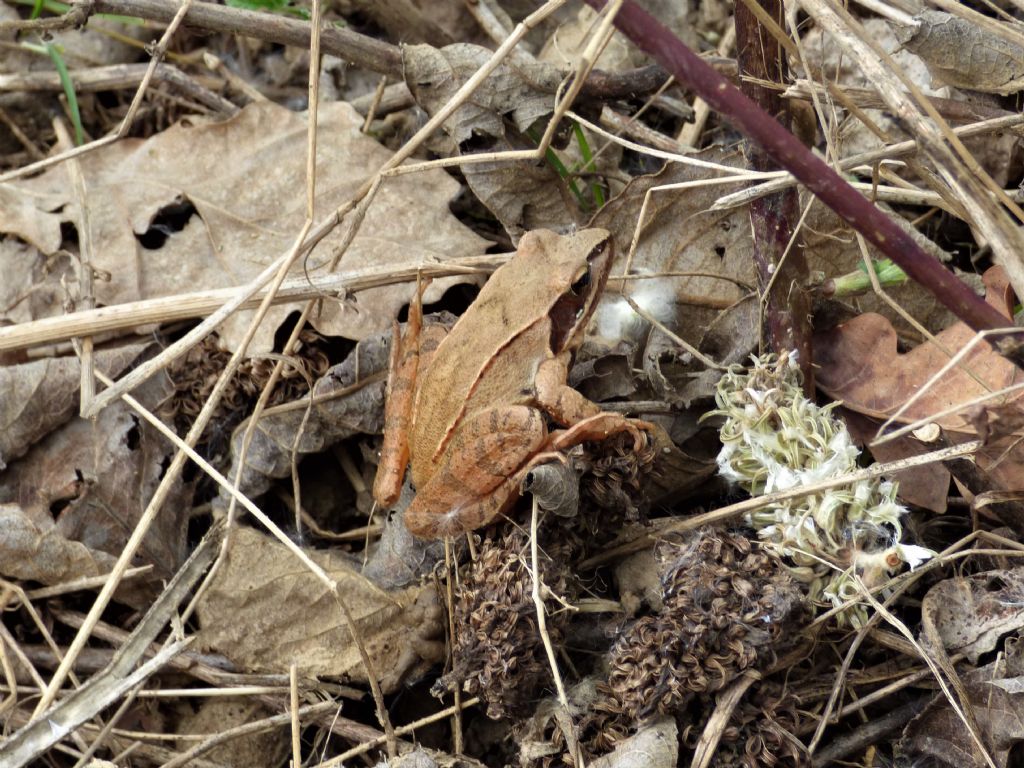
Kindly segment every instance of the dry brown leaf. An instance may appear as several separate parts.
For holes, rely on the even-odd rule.
[[[306,118],[268,102],[251,103],[236,116],[223,122],[183,121],[147,140],[124,140],[81,157],[95,250],[94,267],[110,275],[110,281],[96,281],[96,299],[102,306],[196,290],[238,285],[251,279],[290,247],[304,220]],[[442,261],[481,253],[486,242],[457,221],[447,207],[460,188],[450,176],[439,170],[387,180],[374,202],[356,238],[340,265],[346,270],[419,260]],[[325,216],[348,198],[390,156],[390,152],[360,131],[362,120],[346,103],[329,103],[320,108],[317,217]],[[329,300],[313,326],[327,334],[358,338],[389,327],[398,310],[412,298],[415,285],[375,288],[359,294],[354,309]],[[59,166],[35,178],[0,187],[0,194],[16,194],[38,202],[44,241],[50,244],[61,220],[78,224],[77,205],[64,168]],[[305,266],[316,277],[340,240],[344,226],[331,234],[316,248]],[[274,308],[252,349],[269,350],[278,323],[296,307],[287,305]],[[252,315],[242,311],[221,328],[223,343],[233,348]],[[447,278],[433,282],[425,301],[436,301],[447,288],[464,278]]]
[[[29,580],[51,585],[109,572],[116,558],[104,552],[93,550],[79,542],[68,540],[54,525],[31,517],[19,505],[0,503],[0,576],[11,579]]]
[[[516,240],[525,232],[535,229],[563,230],[567,223],[574,223],[578,214],[575,202],[571,198],[564,182],[549,164],[543,161],[526,162],[520,161],[514,163],[500,161],[493,163],[480,163],[464,166],[463,172],[467,182],[475,195],[500,222],[512,238]],[[516,148],[503,138],[488,146],[488,151],[507,151]]]
[[[746,208],[722,212],[707,212],[721,192],[716,185],[653,193],[648,205],[632,267],[633,274],[658,274],[668,272],[701,272],[709,277],[679,277],[628,281],[626,291],[638,304],[651,310],[690,343],[697,344],[720,310],[715,308],[695,306],[679,299],[699,297],[712,303],[732,304],[742,298],[744,291],[735,282],[753,285],[749,220]],[[645,195],[652,187],[719,177],[721,173],[681,164],[671,164],[657,174],[638,177],[596,214],[591,224],[610,230],[615,237],[616,259],[611,275],[621,274]],[[712,150],[694,156],[701,160],[733,166],[743,164],[739,154]],[[614,339],[616,332],[598,327],[601,335]]]
[[[562,78],[561,73],[551,65],[521,61],[514,67],[507,62],[500,64],[466,102],[460,106],[444,124],[444,130],[458,146],[475,137],[503,138],[506,134],[505,118],[511,119],[519,131],[523,132],[537,120],[551,112],[554,102],[553,94]],[[492,52],[483,47],[458,42],[439,50],[427,45],[408,46],[404,49],[405,79],[418,104],[430,114],[435,113],[491,57]]]
[[[386,381],[382,378],[356,387],[374,374],[386,371],[388,349],[381,334],[359,343],[346,360],[327,371],[314,385],[311,393],[316,403],[308,412],[302,401],[261,416],[246,455],[245,467],[239,482],[240,490],[252,498],[264,493],[274,480],[289,476],[293,460],[301,460],[304,456],[322,451],[337,442],[355,434],[376,434],[382,430],[384,388]],[[231,465],[225,475],[234,478],[237,472],[237,462],[245,431],[250,423],[248,419],[236,428],[231,441]],[[331,397],[350,388],[354,390],[342,396]],[[300,439],[296,445],[296,435],[301,432]]]
[[[238,697],[201,698],[195,712],[184,706],[185,714],[176,725],[174,732],[183,736],[198,734],[218,734],[276,714],[253,697]],[[246,733],[204,753],[204,758],[227,768],[250,768],[254,766],[281,766],[289,753],[290,743],[288,731],[282,728],[267,728],[254,733]],[[183,752],[195,746],[195,740],[182,738],[177,747]]]
[[[322,582],[280,543],[252,529],[239,527],[233,534],[230,554],[197,609],[201,627],[197,642],[204,648],[222,653],[243,670],[284,673],[294,662],[300,674],[336,676],[359,684],[369,681],[339,605]],[[306,551],[309,556],[337,583],[338,594],[345,600],[358,625],[368,653],[382,677],[380,683],[385,693],[395,692],[407,678],[414,678],[442,659],[444,630],[433,586],[415,586],[395,591],[383,591],[360,573],[352,558],[335,551]]]
[[[932,587],[923,600],[921,610],[929,615],[946,650],[950,653],[964,653],[976,665],[979,656],[996,648],[1001,638],[1024,627],[1024,569],[1016,568],[1008,570],[993,570],[964,577],[948,578]]]
[[[68,292],[51,275],[74,274],[70,255],[60,250],[52,256],[46,256],[33,246],[17,238],[29,236],[24,231],[16,237],[0,237],[0,273],[5,277],[0,283],[0,324],[4,325],[21,323],[40,317],[54,316],[64,312]],[[45,222],[45,226],[39,228],[40,234],[54,222],[47,220],[48,214],[43,214],[35,223]],[[17,208],[10,220],[19,226]],[[59,248],[60,242],[59,235],[54,241]]]
[[[891,478],[899,482],[899,496],[903,501],[941,514],[947,510],[950,473],[943,463],[933,463],[893,473]],[[871,455],[875,462],[886,463],[922,454],[936,447],[924,444],[909,436],[905,436],[870,448]],[[842,417],[855,444],[863,448],[874,439],[878,429],[878,423],[848,408],[840,408]]]
[[[924,60],[934,79],[955,87],[1005,95],[1021,90],[1024,86],[1024,48],[989,32],[966,19],[933,9],[924,9],[914,16],[916,26],[894,26],[894,31],[901,44]]]
[[[857,271],[863,262],[863,256],[853,230],[832,211],[816,200],[808,214],[802,234],[810,269],[819,271],[830,277]],[[956,322],[958,318],[915,281],[908,280],[903,285],[886,288],[886,294],[895,301],[921,325],[931,332],[936,333]],[[854,305],[856,313],[877,313],[888,319],[900,333],[915,339],[919,338],[919,332],[872,291],[856,298]],[[978,276],[953,270],[959,277],[980,292],[982,283]],[[928,243],[918,234],[919,242],[930,253],[939,251],[933,243]],[[884,256],[870,244],[867,251],[873,260]],[[801,204],[806,204],[810,199],[804,198]],[[907,230],[913,237],[916,230]]]
[[[475,92],[444,124],[444,130],[456,148],[465,154],[472,152],[492,152],[530,148],[521,137],[508,130],[505,120],[510,120],[520,134],[553,110],[553,94],[561,78],[560,72],[551,65],[521,59],[514,64],[502,63]],[[474,164],[463,167],[466,180],[475,194],[499,220],[515,240],[526,230],[540,228],[558,229],[575,220],[575,204],[569,198],[564,182],[548,163],[541,160],[533,162]],[[428,46],[410,46],[405,49],[406,82],[418,104],[430,114],[435,112],[491,57],[491,51],[476,45],[458,43],[439,50]]]
[[[81,363],[74,356],[31,361],[17,365],[0,367],[0,391],[5,395],[0,400],[0,472],[4,469],[7,463],[25,454],[34,443],[74,415],[78,409]],[[94,358],[96,369],[111,377],[117,377],[141,354],[148,344],[137,344],[108,350],[97,350]]]
[[[1024,688],[1024,670],[1016,642],[1008,642],[1006,655],[997,661],[962,676],[968,700],[959,704],[970,708],[980,731],[981,739],[998,768],[1007,768],[1018,763],[1013,756],[1018,754],[1024,737],[1024,700],[1021,693]],[[920,715],[908,724],[898,745],[898,753],[912,764],[954,768],[982,767],[989,765],[978,751],[961,718],[951,707],[947,698],[940,691]]]
[[[119,554],[163,477],[174,451],[169,441],[120,401],[104,409],[95,420],[73,419],[40,441],[0,476],[0,503],[18,504],[36,527],[44,532],[54,525],[57,533],[69,540],[79,541],[91,550]],[[136,565],[150,563],[159,579],[173,576],[187,555],[188,488],[179,480],[173,484],[162,511],[143,540]],[[156,375],[136,390],[135,396],[151,409],[171,391],[164,375]]]
[[[897,353],[897,334],[891,324],[879,315],[865,314],[815,336],[816,361],[820,366],[818,384],[832,399],[843,400],[845,407],[876,419],[887,419],[948,362],[949,358],[931,343],[922,344],[905,354]],[[930,418],[940,411],[1019,382],[1021,374],[1014,365],[994,352],[986,343],[979,343],[962,360],[976,376],[977,380],[958,368],[949,370],[899,417],[901,423]],[[978,463],[1002,490],[1020,490],[1024,479],[1024,454],[1018,446],[1006,454],[1000,444],[978,453]],[[986,273],[987,300],[1008,318],[1007,325],[1011,325],[1012,297],[1005,271],[995,266]],[[934,420],[950,438],[958,441],[977,438],[971,412],[961,411]],[[962,323],[957,323],[936,335],[941,344],[953,353],[959,352],[974,336],[974,332]],[[1018,393],[1010,396],[1010,402],[1020,404]]]

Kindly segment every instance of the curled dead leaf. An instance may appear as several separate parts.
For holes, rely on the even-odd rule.
[[[1005,95],[1024,89],[1024,46],[1015,44],[980,27],[965,18],[933,9],[924,9],[914,16],[915,25],[894,26],[895,35],[903,45],[925,61],[933,78],[951,86],[990,93]]]
[[[931,588],[922,602],[922,614],[927,613],[945,649],[951,653],[963,653],[975,664],[981,655],[994,649],[1003,637],[1024,628],[1024,613],[1020,610],[1024,597],[1024,569],[1017,568],[1009,570],[994,570],[963,577],[945,579]]]
[[[278,541],[244,526],[233,533],[231,553],[197,608],[201,627],[197,640],[203,647],[221,652],[244,670],[283,673],[294,663],[300,674],[334,676],[362,684],[369,681],[339,603],[323,583]],[[419,676],[443,658],[443,618],[432,585],[385,592],[361,574],[354,560],[339,552],[307,551],[308,556],[329,574],[358,624],[368,654],[382,677],[380,684],[385,693],[395,692],[405,680]]]
[[[266,101],[249,104],[232,118],[219,122],[185,120],[146,140],[128,139],[98,149],[79,159],[85,181],[95,269],[110,279],[95,282],[96,302],[107,306],[154,297],[245,284],[290,248],[305,219],[305,163],[306,117]],[[453,217],[447,203],[459,193],[460,184],[441,170],[389,179],[377,196],[341,264],[346,271],[418,259],[437,262],[481,253],[487,243]],[[362,118],[345,102],[321,104],[318,139],[321,160],[317,168],[317,216],[322,218],[342,205],[392,153],[361,131]],[[321,333],[357,339],[387,328],[416,290],[414,285],[395,285],[361,291],[354,307],[328,300],[310,322]],[[32,238],[49,248],[61,243],[60,227],[68,223],[78,226],[77,200],[60,166],[27,180],[0,186],[0,194],[33,201],[38,214]],[[322,240],[295,272],[319,275],[345,234],[338,228]],[[297,308],[291,304],[274,307],[249,350],[270,351],[278,324]],[[251,310],[232,316],[221,328],[222,343],[233,350],[252,318]],[[447,288],[468,278],[456,277],[434,281],[426,301],[436,301]],[[26,214],[0,222],[0,232],[25,231]],[[53,272],[32,286],[37,290],[59,284],[62,274]],[[75,252],[75,242],[63,246]]]

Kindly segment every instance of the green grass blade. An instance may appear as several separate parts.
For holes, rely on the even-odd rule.
[[[573,130],[581,152],[584,162],[582,169],[584,172],[589,171],[596,171],[593,154],[585,135],[580,124],[574,121],[573,124]],[[601,208],[605,202],[604,191],[600,184],[596,181],[591,184],[591,190],[596,207]]]
[[[58,73],[63,90],[68,102],[69,110],[75,134],[75,142],[78,147],[84,144],[84,134],[77,97],[72,79],[62,55],[58,47],[50,43],[45,43],[45,51],[53,63]]]

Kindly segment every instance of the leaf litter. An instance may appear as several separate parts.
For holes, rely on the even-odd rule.
[[[255,312],[245,308],[169,363],[159,355],[196,321],[132,320],[70,328],[61,342],[4,344],[4,330],[104,313],[246,284],[289,249],[305,220],[306,51],[273,46],[257,27],[244,50],[197,37],[177,43],[207,58],[176,59],[194,99],[151,89],[129,136],[0,185],[0,392],[0,568],[5,598],[0,754],[59,763],[91,741],[104,761],[131,749],[133,764],[283,765],[296,743],[301,761],[386,759],[389,765],[779,766],[867,760],[931,760],[934,765],[1011,765],[1020,743],[1019,698],[1021,430],[1017,368],[918,285],[904,280],[886,294],[830,295],[828,285],[882,256],[821,203],[801,194],[795,242],[810,266],[800,285],[814,300],[816,402],[806,400],[785,356],[768,357],[759,286],[749,208],[718,205],[726,194],[761,180],[747,176],[744,139],[712,112],[696,147],[681,146],[682,114],[700,114],[701,93],[671,84],[640,85],[648,60],[618,32],[600,66],[637,83],[610,95],[585,90],[571,107],[594,125],[576,131],[565,117],[549,152],[510,162],[502,154],[534,149],[601,17],[574,7],[543,21],[405,162],[446,158],[450,169],[402,169],[304,255],[290,276],[319,285],[336,255],[346,276],[468,264],[488,250],[510,250],[529,229],[599,226],[612,232],[616,252],[609,288],[568,382],[605,409],[622,410],[654,424],[642,450],[624,435],[576,446],[528,480],[540,510],[532,521],[528,494],[508,519],[454,542],[417,540],[402,524],[401,511],[416,491],[407,485],[397,510],[379,510],[373,499],[392,326],[418,289],[413,281],[378,284],[352,293],[321,290],[298,330],[299,300],[267,311],[250,343],[242,341]],[[351,34],[402,50],[402,71],[325,62],[319,108],[314,222],[356,201],[426,116],[437,117],[486,63],[523,9],[489,2],[470,19],[460,3],[352,3]],[[1010,112],[1021,80],[1014,8],[979,19],[936,2],[944,11],[857,13],[949,121]],[[1019,300],[990,253],[991,234],[942,191],[924,157],[857,166],[848,173],[957,273],[1013,324]],[[793,80],[818,84],[817,148],[839,158],[902,140],[904,126],[883,112],[850,108],[873,81],[809,21],[789,49]],[[688,7],[648,5],[690,45],[719,55],[714,66],[733,73],[730,5],[707,0]],[[221,476],[193,463],[175,470],[175,445],[145,418],[151,412],[184,437],[235,351],[244,357],[196,448]],[[82,362],[113,380],[156,359],[157,373],[90,420],[78,416]],[[484,276],[465,265],[457,276],[434,277],[425,291],[429,324],[452,326]],[[1011,128],[968,145],[1001,186],[1021,184],[1019,136]],[[4,170],[22,168],[56,143],[51,128],[0,134]],[[89,133],[103,136],[126,111],[130,92],[116,84],[103,99],[79,93]],[[83,688],[47,712],[55,726],[43,732],[33,707],[65,656]],[[36,125],[45,93],[4,103],[4,125]],[[74,71],[131,58],[128,37],[90,57],[67,50]],[[905,467],[906,459],[975,442],[969,457]],[[203,112],[212,87],[238,111],[225,120]],[[875,443],[877,427],[888,418],[914,434]],[[190,602],[185,592],[211,560],[224,523],[223,548]],[[631,141],[604,148],[605,131],[632,122]],[[254,501],[260,517],[238,513],[228,482]],[[373,115],[363,121],[380,73],[392,78]],[[104,583],[114,589],[96,624],[87,615]],[[635,149],[642,131],[658,134],[661,156]],[[743,516],[729,506],[747,495],[770,497]],[[126,678],[126,655],[160,659]]]

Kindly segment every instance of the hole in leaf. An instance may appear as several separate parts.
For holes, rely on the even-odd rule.
[[[172,234],[183,230],[191,218],[197,211],[189,200],[179,200],[161,208],[151,222],[149,227],[145,233],[136,236],[142,246],[149,250],[156,250],[162,247],[166,241]]]

